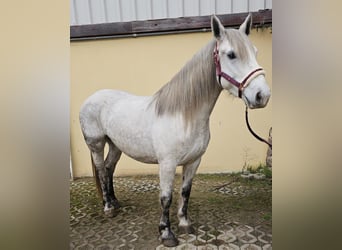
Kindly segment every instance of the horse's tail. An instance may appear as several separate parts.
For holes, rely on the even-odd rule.
[[[102,200],[103,198],[103,193],[101,188],[100,179],[99,181],[98,170],[97,172],[96,168],[93,158],[92,154],[91,153],[91,157],[92,167],[93,175],[95,179],[96,186],[98,194],[99,195]]]

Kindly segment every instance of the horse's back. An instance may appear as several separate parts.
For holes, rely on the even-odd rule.
[[[103,89],[96,92],[87,98],[82,105],[79,113],[79,117],[82,131],[85,138],[97,138],[104,137],[105,135],[102,124],[101,119],[101,113],[105,110],[110,106],[115,105],[115,102],[131,94],[121,91],[109,89]]]
[[[88,145],[96,143],[99,141],[104,142],[108,137],[114,144],[121,151],[135,159],[143,162],[156,163],[156,158],[152,143],[152,125],[155,118],[154,106],[151,104],[152,96],[137,96],[126,92],[106,89],[98,91],[86,99],[80,110],[80,122],[83,134]]]

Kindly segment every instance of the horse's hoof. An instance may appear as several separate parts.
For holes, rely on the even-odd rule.
[[[104,210],[104,213],[105,217],[111,218],[117,216],[119,212],[119,210],[114,208],[115,207],[111,207],[111,208]]]
[[[163,239],[162,240],[162,244],[166,247],[174,247],[178,245],[179,243],[178,239],[174,237],[175,238]]]
[[[180,233],[183,234],[194,234],[195,232],[195,230],[192,225],[188,225],[190,226],[179,226],[178,228]]]
[[[121,205],[118,200],[112,200],[111,204],[113,205],[115,209],[119,209],[121,206]]]
[[[172,231],[167,230],[163,232],[161,236],[161,240],[162,244],[166,247],[174,247],[178,245],[179,243],[178,239],[175,236]]]

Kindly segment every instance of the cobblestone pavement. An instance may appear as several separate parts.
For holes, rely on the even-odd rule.
[[[176,213],[180,187],[180,176],[176,176],[174,198],[170,213],[172,228],[179,240],[179,246],[172,248],[167,248],[160,244],[158,229],[160,214],[158,176],[114,177],[115,187],[117,196],[122,206],[115,217],[109,219],[103,215],[102,203],[97,194],[93,178],[83,178],[70,182],[70,249],[178,249],[216,249],[220,250],[237,249],[243,250],[272,249],[272,237],[271,226],[272,222],[271,195],[272,186],[270,180],[255,180],[245,179],[227,174],[221,175],[196,175],[194,181],[188,210],[195,229],[195,234],[180,234],[177,227],[178,223]]]

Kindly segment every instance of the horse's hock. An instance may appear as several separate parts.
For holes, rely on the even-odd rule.
[[[272,168],[272,148],[270,147],[268,147],[266,158],[266,166],[270,168]],[[268,141],[271,145],[272,143],[272,126],[269,130],[269,136]]]

